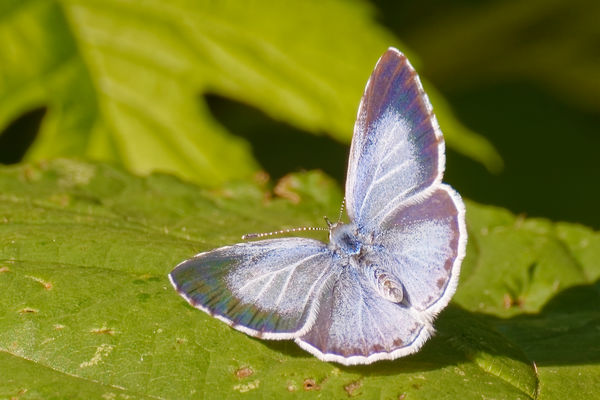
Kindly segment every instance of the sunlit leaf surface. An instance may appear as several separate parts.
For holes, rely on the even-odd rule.
[[[47,163],[0,168],[0,398],[40,399],[57,398],[113,399],[128,398],[305,398],[424,399],[591,399],[600,392],[600,309],[600,234],[582,226],[518,217],[503,210],[467,202],[469,244],[459,286],[454,300],[436,322],[438,333],[417,355],[356,368],[320,362],[290,342],[269,342],[248,337],[186,304],[171,287],[166,276],[174,265],[200,251],[240,241],[241,234],[305,225],[323,226],[322,215],[337,216],[342,191],[318,171],[288,176],[275,186],[245,183],[207,190],[164,174],[138,178],[107,165],[58,160]]]

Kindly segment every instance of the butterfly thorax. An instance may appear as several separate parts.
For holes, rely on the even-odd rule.
[[[336,253],[342,256],[354,256],[360,254],[364,242],[360,237],[357,229],[354,224],[346,224],[339,222],[331,225],[329,234],[330,242],[329,247]]]
[[[354,259],[354,261],[349,261],[348,265],[361,266],[360,269],[364,275],[369,281],[374,289],[384,298],[395,303],[400,303],[405,299],[403,285],[396,277],[380,265],[379,259],[370,259],[370,248],[372,249],[372,241],[360,234],[354,224],[344,224],[339,222],[330,226],[330,242],[329,246],[332,251],[339,256],[345,258]]]

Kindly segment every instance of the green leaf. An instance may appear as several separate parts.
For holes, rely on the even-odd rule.
[[[366,4],[357,2],[327,1],[286,2],[268,1],[254,3],[251,7],[239,2],[216,2],[160,1],[130,2],[111,0],[9,0],[0,7],[0,127],[4,127],[23,113],[37,107],[48,107],[37,139],[27,154],[29,161],[64,156],[77,156],[115,162],[138,174],[153,171],[171,172],[186,179],[212,185],[233,179],[250,177],[259,167],[246,142],[228,132],[212,116],[203,97],[207,93],[218,94],[257,108],[273,118],[314,133],[325,133],[337,139],[349,142],[360,96],[375,62],[387,47],[400,43],[374,21],[372,9]],[[438,114],[450,145],[497,171],[502,161],[489,142],[460,125],[446,107]]]
[[[424,399],[588,399],[600,392],[600,309],[600,234],[582,226],[514,216],[503,210],[467,202],[469,243],[458,290],[452,304],[436,320],[438,334],[416,355],[354,368],[321,362],[288,341],[263,341],[248,337],[189,305],[171,288],[166,275],[174,265],[200,251],[240,241],[241,234],[307,225],[323,226],[322,215],[337,216],[342,196],[338,187],[318,171],[287,176],[270,191],[269,184],[242,183],[210,190],[162,174],[139,178],[109,166],[60,159],[47,163],[0,168],[0,375],[0,398],[99,398],[285,398],[290,397]]]

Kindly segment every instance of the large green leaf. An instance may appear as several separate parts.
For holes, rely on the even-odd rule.
[[[315,133],[326,133],[342,141],[349,141],[359,100],[368,77],[377,59],[389,45],[400,43],[374,22],[373,11],[366,3],[329,0],[294,2],[265,1],[248,4],[244,2],[224,2],[84,0],[7,0],[0,8],[0,128],[32,108],[47,106],[48,110],[37,139],[27,154],[29,161],[67,155],[90,157],[119,163],[130,170],[143,173],[155,170],[171,172],[190,180],[211,184],[249,176],[259,168],[247,143],[226,131],[212,116],[203,97],[207,93],[218,94],[258,108],[273,118]],[[440,104],[438,114],[450,145],[492,169],[499,169],[503,163],[489,142],[462,126],[434,95],[433,104]]]
[[[438,334],[416,355],[366,366],[348,367],[321,362],[289,342],[263,341],[248,337],[186,304],[170,286],[166,274],[179,262],[200,251],[239,241],[242,234],[304,225],[323,226],[322,215],[336,216],[342,195],[338,187],[317,171],[285,177],[272,191],[259,184],[239,184],[211,190],[184,183],[166,174],[137,178],[107,165],[58,160],[49,163],[0,168],[0,398],[42,399],[55,398],[115,399],[126,398],[281,398],[292,397],[410,399],[588,399],[600,393],[600,279],[600,234],[582,226],[516,217],[503,210],[467,202],[469,245],[455,301],[437,319]]]

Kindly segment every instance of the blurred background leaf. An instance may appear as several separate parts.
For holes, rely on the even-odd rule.
[[[320,168],[343,184],[349,141],[360,95],[375,61],[389,44],[406,52],[419,72],[430,95],[448,144],[446,180],[468,197],[517,212],[579,222],[600,228],[600,213],[595,212],[600,196],[600,169],[595,151],[600,145],[599,31],[600,3],[593,1],[560,1],[486,2],[425,0],[419,3],[390,1],[254,2],[250,5],[233,2],[209,2],[5,0],[0,8],[0,163],[65,156],[76,156],[112,162],[139,174],[158,170],[210,185],[249,176],[261,168],[276,179],[294,170]]]
[[[367,3],[334,1],[296,2],[265,1],[248,4],[241,2],[83,1],[20,0],[5,2],[0,11],[0,128],[20,122],[15,135],[26,142],[20,118],[27,118],[32,131],[29,140],[20,149],[26,160],[36,160],[59,156],[79,156],[115,162],[139,174],[155,170],[174,173],[187,179],[212,185],[237,178],[245,178],[257,171],[263,162],[252,154],[254,148],[237,131],[235,135],[215,119],[205,97],[209,94],[247,105],[271,118],[312,134],[330,136],[343,150],[350,139],[358,103],[367,79],[378,58],[389,45],[403,46],[373,20],[375,9]],[[448,128],[446,132],[449,145],[493,171],[501,169],[502,160],[490,143],[459,123],[434,95],[434,103],[440,104],[438,117]],[[18,150],[4,144],[4,162],[21,160]],[[236,116],[226,109],[224,120],[237,120]],[[285,152],[300,151],[287,143]],[[5,144],[10,138],[10,129],[3,134]],[[274,152],[280,151],[272,145],[265,147]],[[276,127],[270,126],[270,131],[278,135]]]

